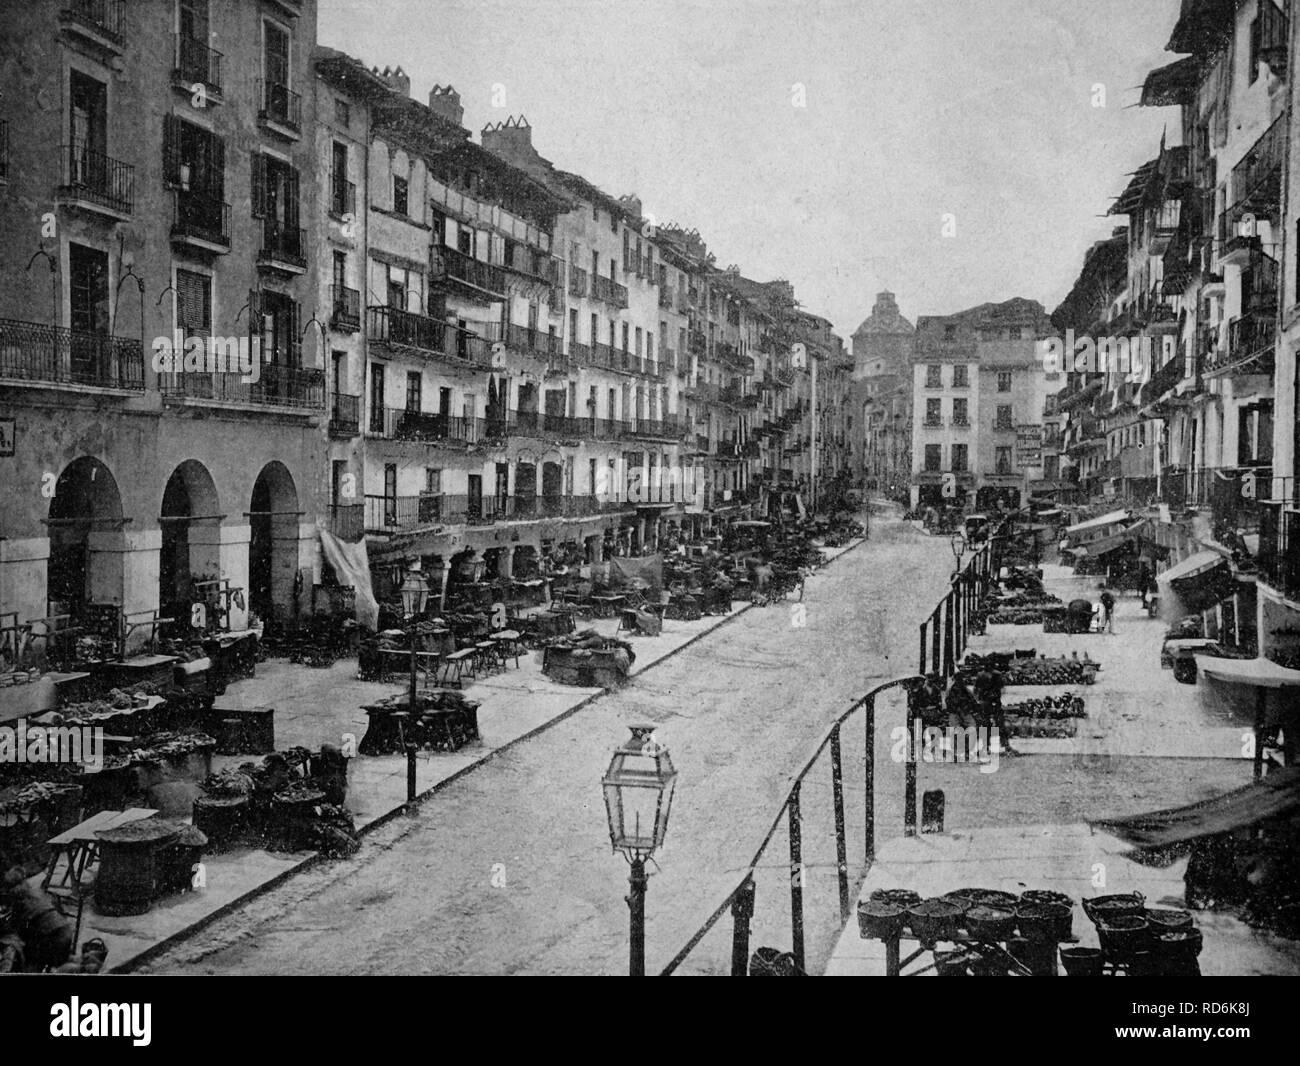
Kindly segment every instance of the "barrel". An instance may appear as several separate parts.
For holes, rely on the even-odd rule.
[[[194,825],[182,827],[180,834],[159,850],[156,891],[158,895],[186,891],[192,887],[194,866],[202,861],[204,849],[208,842],[206,835]]]
[[[97,913],[108,916],[141,915],[149,910],[156,892],[158,879],[158,856],[163,846],[180,835],[180,827],[158,819],[147,819],[97,833],[99,853],[99,869],[94,883],[93,906]]]
[[[210,851],[221,851],[237,846],[242,843],[249,828],[249,797],[242,796],[204,796],[195,800],[193,806],[193,825],[205,835]]]

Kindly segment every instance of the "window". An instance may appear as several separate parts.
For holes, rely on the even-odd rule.
[[[951,470],[954,472],[966,472],[968,469],[968,446],[965,444],[954,444],[952,447],[952,455]]]
[[[393,184],[393,209],[395,213],[406,215],[408,211],[408,183],[406,178],[394,177]]]
[[[996,409],[996,415],[995,428],[1003,430],[1012,428],[1012,406],[1008,405],[998,405]]]
[[[370,379],[371,384],[370,403],[370,431],[376,433],[383,433],[384,423],[385,365],[380,363],[372,363]]]
[[[425,493],[431,495],[440,495],[442,491],[442,469],[429,467],[425,469]]]
[[[1018,326],[1013,326],[1009,328],[1008,335],[1009,340],[1018,340],[1022,339],[1022,327]]]
[[[626,354],[629,350],[630,332],[630,324],[625,321],[622,325],[622,349]]]
[[[457,228],[457,250],[463,254],[472,257],[474,254],[474,231],[463,224],[458,223]]]
[[[336,215],[341,215],[354,209],[354,205],[349,205],[347,196],[348,152],[347,145],[334,140],[332,147],[331,191],[330,212]]]
[[[953,387],[960,388],[968,387],[969,383],[968,372],[968,366],[964,364],[958,364],[953,366],[953,378],[952,383]]]
[[[635,338],[634,340],[635,346],[634,350],[637,357],[640,358],[643,350],[643,328],[638,326],[635,330]]]
[[[998,446],[995,450],[995,472],[998,474],[1008,474],[1012,473],[1012,448],[1009,446]]]
[[[1012,388],[1012,372],[1008,371],[999,371],[997,374],[997,391],[1003,393],[1010,392]]]
[[[938,398],[932,398],[926,400],[926,413],[925,424],[928,426],[937,426],[942,424],[942,401]]]
[[[924,470],[927,472],[938,472],[941,468],[941,445],[937,444],[925,444],[924,461]]]
[[[350,106],[348,102],[339,98],[335,98],[334,105],[335,123],[343,129],[348,129],[350,126]]]
[[[406,377],[405,410],[409,412],[417,412],[421,411],[422,375],[417,371],[408,371]]]
[[[200,336],[207,337],[211,335],[211,280],[209,276],[185,270],[178,269],[176,273],[176,288],[177,324],[185,336]],[[74,315],[79,302],[74,291]]]
[[[941,365],[935,364],[931,364],[926,366],[926,380],[925,384],[927,388],[937,388],[942,386],[942,370]]]
[[[944,336],[946,340],[951,340],[957,338],[957,330],[958,328],[956,324],[945,324],[944,331]]]
[[[964,426],[968,425],[968,401],[964,398],[955,398],[953,401],[953,424],[959,426]]]

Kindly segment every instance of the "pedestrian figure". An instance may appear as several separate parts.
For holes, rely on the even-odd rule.
[[[987,728],[996,728],[998,736],[1001,754],[1020,755],[1010,744],[1010,734],[1006,724],[1002,698],[1004,685],[1002,673],[985,664],[976,676],[973,687],[975,698],[981,710],[982,724]],[[992,750],[992,736],[990,732],[988,747]]]
[[[1114,634],[1114,612],[1115,600],[1113,595],[1109,589],[1104,589],[1101,594],[1100,601],[1103,611],[1103,627],[1106,632]]]

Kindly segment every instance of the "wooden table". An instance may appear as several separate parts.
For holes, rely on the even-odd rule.
[[[102,811],[52,838],[47,843],[54,850],[42,881],[42,888],[48,890],[60,857],[66,857],[68,866],[59,885],[65,885],[71,877],[74,886],[78,889],[86,867],[97,858],[99,842],[96,833],[150,817],[158,813],[156,809],[140,808],[130,808],[123,811]]]
[[[497,643],[501,660],[503,667],[506,659],[512,657],[516,659],[516,666],[518,666],[522,647],[522,633],[512,629],[507,629],[493,633],[489,639]]]

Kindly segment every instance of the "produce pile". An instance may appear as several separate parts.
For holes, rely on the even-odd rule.
[[[1083,698],[1071,693],[1067,693],[1061,696],[1037,698],[1006,706],[1004,710],[1007,715],[1025,719],[1070,719],[1087,717]]]
[[[150,735],[143,740],[141,746],[133,750],[131,754],[134,761],[162,761],[180,758],[204,749],[214,749],[216,745],[215,739],[203,733],[195,732],[164,731]]]
[[[1012,662],[1002,676],[1006,685],[1031,685],[1094,684],[1099,666],[1085,655],[1083,659],[1050,658],[1018,659]]]
[[[11,789],[7,789],[0,793],[0,814],[23,811],[39,805],[57,802],[60,797],[80,792],[80,786],[74,783],[62,782],[36,781]]]
[[[1043,623],[1043,610],[1039,607],[1022,607],[1018,608],[997,608],[988,612],[985,619],[986,624],[1005,625],[1037,625]]]
[[[635,654],[631,644],[614,638],[604,636],[594,629],[587,629],[553,638],[546,642],[545,647],[575,652],[576,658],[581,658],[581,652],[621,650],[627,654],[629,666],[635,659]]]

